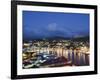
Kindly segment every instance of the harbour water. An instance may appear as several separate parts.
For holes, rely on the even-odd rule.
[[[41,47],[43,48],[38,47],[34,47],[33,46],[32,51],[36,53],[35,54],[45,53],[48,54],[54,54],[59,57],[63,56],[64,57],[68,60],[66,61],[71,61],[72,63],[72,65],[79,66],[84,66],[89,65],[89,58],[90,54],[88,50],[88,52],[84,49],[83,51],[82,49],[80,50],[75,49],[75,50],[64,48],[57,47],[57,48]]]

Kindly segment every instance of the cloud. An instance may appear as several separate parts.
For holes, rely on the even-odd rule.
[[[47,29],[50,31],[56,31],[57,29],[57,25],[58,27],[57,23],[50,23],[49,25],[48,23]]]

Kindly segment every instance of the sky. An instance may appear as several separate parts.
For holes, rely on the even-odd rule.
[[[69,38],[75,37],[79,37],[88,36],[89,34],[89,14],[79,13],[69,13],[53,12],[43,12],[27,11],[23,11],[23,37],[24,40],[42,39],[45,38],[60,37]]]

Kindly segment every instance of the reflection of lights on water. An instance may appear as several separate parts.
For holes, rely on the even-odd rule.
[[[86,47],[81,47],[81,52],[85,53],[89,53],[89,48],[85,46]]]
[[[72,54],[73,53],[76,55],[76,53],[79,53],[77,55],[80,56],[82,55],[80,54],[90,54],[89,49],[88,47],[80,47],[80,49],[75,49],[75,50],[63,48],[60,47],[54,48],[47,47],[43,48],[38,47],[32,50],[34,53],[32,54],[36,53],[34,54],[44,53],[44,52],[49,54],[52,53],[57,55],[58,56],[65,56],[67,59],[68,57],[69,52],[71,56]],[[23,58],[25,56],[23,53]],[[31,52],[31,51],[30,50],[30,52]]]
[[[33,54],[45,53],[50,54],[52,53],[57,55],[58,57],[63,56],[69,60],[67,61],[72,61],[74,63],[75,62],[74,59],[78,59],[75,61],[78,62],[76,61],[81,62],[82,59],[84,62],[90,62],[86,59],[86,57],[87,55],[89,59],[89,56],[88,55],[90,54],[89,49],[88,47],[81,47],[77,49],[74,50],[65,48],[57,47],[58,48],[54,48],[46,47],[48,48],[44,47],[46,48],[40,48],[38,47],[34,49],[33,52],[35,52],[31,55],[35,56]],[[28,58],[26,57],[27,55],[25,57],[25,54],[23,54],[23,59],[24,59]],[[46,57],[46,55],[43,56]],[[30,53],[32,52],[31,50]],[[29,57],[30,57],[30,56],[29,55]],[[88,61],[86,61],[86,60],[87,60]],[[89,64],[90,63],[88,63],[88,64]]]

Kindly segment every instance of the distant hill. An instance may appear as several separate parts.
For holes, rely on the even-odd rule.
[[[53,37],[50,37],[46,39],[53,40],[68,40],[72,38],[69,38],[63,37],[57,36]]]
[[[89,36],[84,36],[86,37],[81,37],[73,38],[70,40],[75,41],[89,41]]]
[[[54,36],[56,37],[51,37],[39,39],[27,40],[23,40],[23,42],[38,41],[51,41],[55,40],[59,41],[62,40],[66,40],[79,41],[89,41],[89,36],[81,37],[73,37],[75,38],[66,37]]]

